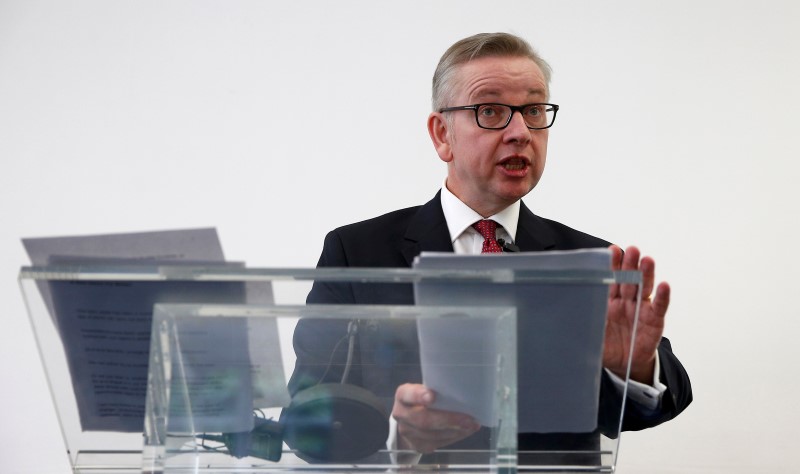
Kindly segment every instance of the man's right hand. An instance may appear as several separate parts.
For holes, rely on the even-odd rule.
[[[480,424],[473,418],[465,414],[429,408],[435,399],[435,392],[420,384],[405,384],[397,387],[392,415],[397,422],[398,448],[403,449],[411,449],[421,453],[429,453],[441,447],[452,444],[473,434],[480,428]]]

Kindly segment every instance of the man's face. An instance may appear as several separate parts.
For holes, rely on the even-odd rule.
[[[429,131],[440,158],[448,164],[447,189],[485,218],[498,212],[527,194],[538,182],[544,170],[548,137],[548,130],[528,130],[520,114],[515,112],[509,125],[503,130],[489,130],[478,127],[473,110],[432,113],[428,122]],[[516,105],[547,101],[547,85],[540,69],[532,60],[522,57],[485,57],[460,65],[454,80],[453,102],[446,106],[459,106],[491,102]],[[444,114],[452,114],[448,123]]]

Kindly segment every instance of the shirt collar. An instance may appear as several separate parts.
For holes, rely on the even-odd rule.
[[[449,230],[451,242],[453,242],[467,229],[474,223],[484,218],[460,200],[451,192],[447,188],[445,179],[441,192],[441,202],[443,211]],[[513,241],[516,239],[516,232],[519,218],[520,208],[520,201],[518,200],[498,213],[487,218],[495,221],[504,228]]]

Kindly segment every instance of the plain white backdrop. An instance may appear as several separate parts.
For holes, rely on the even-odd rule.
[[[799,198],[800,4],[792,0],[738,1],[438,1],[98,1],[0,0],[0,295],[4,304],[0,349],[3,390],[0,405],[0,471],[11,473],[69,473],[57,420],[16,279],[19,267],[28,263],[19,238],[217,226],[228,258],[263,267],[314,266],[328,229],[429,200],[446,174],[426,135],[430,77],[441,53],[454,41],[479,31],[507,31],[525,36],[553,66],[552,100],[562,106],[551,134],[547,168],[541,184],[524,200],[535,212],[625,246],[635,244],[657,259],[657,276],[672,283],[673,297],[666,333],[691,375],[696,400],[681,417],[656,429],[622,435],[619,473],[786,473],[795,469],[800,411],[797,400],[800,321],[796,300]]]

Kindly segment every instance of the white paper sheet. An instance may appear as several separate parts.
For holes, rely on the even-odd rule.
[[[434,406],[438,409],[470,414],[483,426],[496,427],[499,421],[494,410],[494,404],[497,387],[498,340],[491,336],[497,333],[497,319],[473,318],[463,315],[453,314],[437,318],[424,318],[417,321],[424,383],[437,394]]]
[[[260,303],[269,303],[271,299],[270,285],[245,285],[240,282],[146,281],[63,281],[44,282],[50,284],[39,285],[62,340],[83,431],[102,431],[141,432],[143,425],[153,307],[154,303],[245,303],[248,299],[248,290],[253,289]],[[33,239],[22,240],[34,265],[81,263],[88,265],[109,264],[178,264],[202,261],[204,265],[225,265],[221,247],[214,229],[189,230]],[[247,335],[245,331],[237,346],[247,348]],[[229,426],[235,431],[242,426],[240,422]],[[251,419],[252,404],[244,413]],[[246,392],[252,388],[246,384],[240,390]]]
[[[527,285],[469,283],[456,285],[429,280],[414,285],[417,305],[512,306],[517,307],[518,431],[523,432],[592,432],[597,424],[602,351],[608,290],[603,284]],[[424,253],[415,261],[414,268],[427,269],[444,269],[581,270],[608,271],[610,267],[610,252],[605,248],[575,251],[516,253],[486,255],[458,255],[450,253]],[[422,360],[424,384],[435,386],[441,398],[447,400],[465,397],[474,404],[467,413],[475,416],[487,412],[486,400],[473,394],[484,394],[486,384],[494,385],[496,381],[487,378],[489,371],[475,371],[473,376],[437,373],[435,380],[430,376],[431,368],[441,362]],[[436,335],[420,334],[420,339],[435,341]],[[470,335],[471,329],[466,328],[467,344],[478,334]]]

